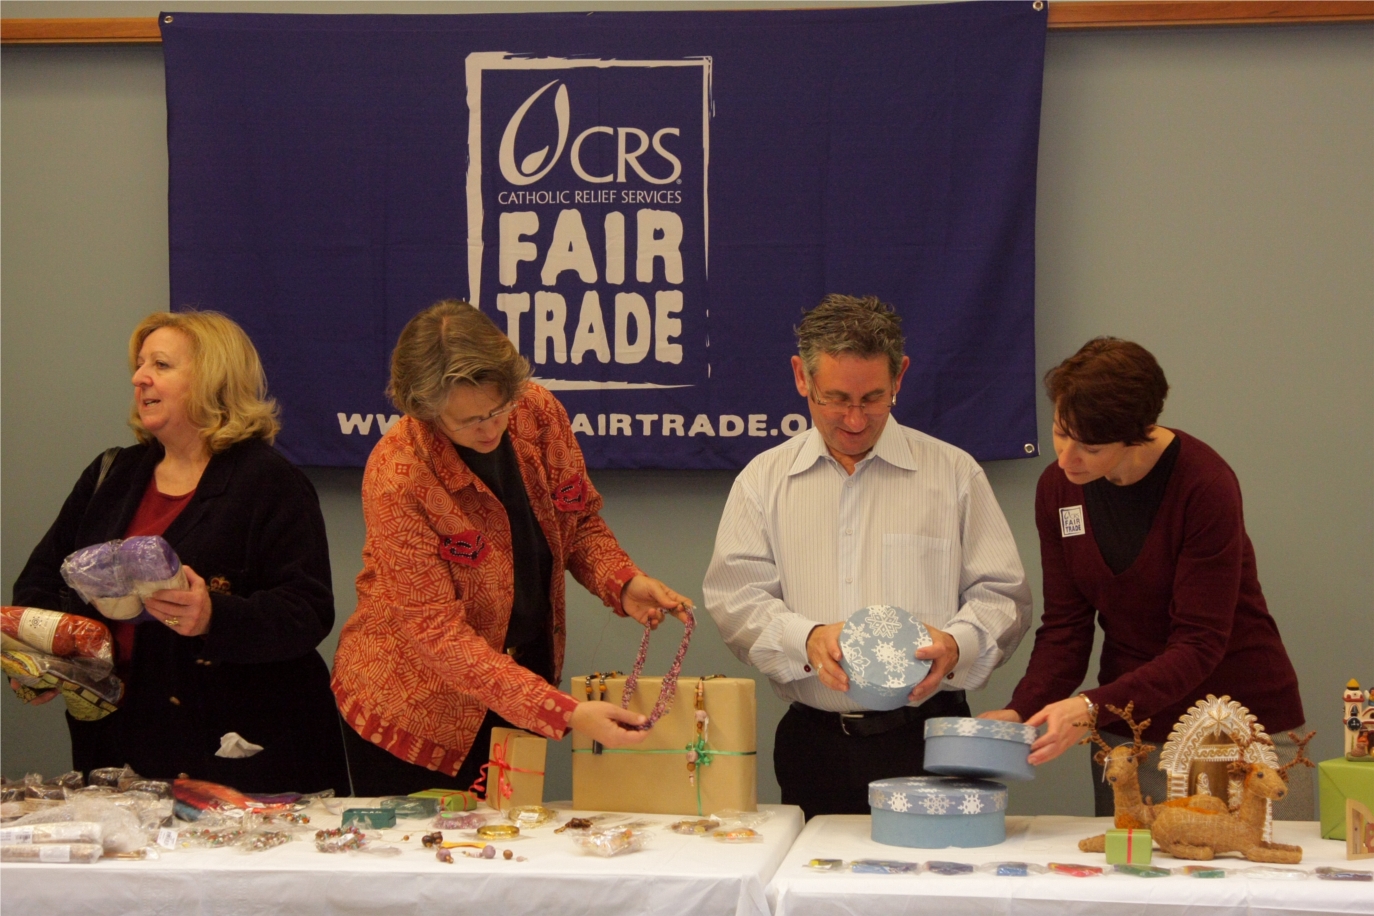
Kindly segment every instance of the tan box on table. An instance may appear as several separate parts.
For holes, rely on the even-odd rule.
[[[522,805],[537,805],[542,804],[548,739],[518,729],[495,727],[492,731],[485,784],[487,805],[497,810],[505,810]]]
[[[757,809],[756,704],[754,680],[746,678],[680,678],[672,709],[653,726],[642,744],[595,753],[590,737],[573,732],[573,806],[582,811],[615,811],[703,816],[726,809],[753,811]],[[704,705],[708,718],[704,764],[696,767],[694,785],[688,766],[688,750],[697,744],[695,696],[698,681],[704,681]],[[641,677],[629,709],[647,715],[655,704],[663,678]],[[618,706],[624,693],[625,677],[605,678],[606,693],[598,697]],[[586,677],[573,677],[570,692],[581,700]]]

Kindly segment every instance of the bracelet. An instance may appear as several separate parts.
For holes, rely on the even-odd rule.
[[[1077,696],[1086,702],[1090,719],[1095,723],[1098,709],[1097,705],[1084,693],[1077,694]]]
[[[520,827],[510,824],[494,823],[496,824],[488,824],[478,828],[477,833],[478,837],[488,840],[499,839],[511,839],[520,835]]]

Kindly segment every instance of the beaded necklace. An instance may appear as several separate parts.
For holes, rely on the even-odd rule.
[[[623,726],[628,730],[646,731],[669,710],[673,701],[681,668],[695,625],[695,619],[690,608],[683,606],[686,616],[682,640],[668,672],[663,678],[658,698],[645,724],[638,726]],[[627,709],[635,691],[647,657],[651,628],[646,625],[637,657],[622,694],[622,708]]]

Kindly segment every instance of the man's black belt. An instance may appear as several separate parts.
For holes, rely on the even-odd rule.
[[[870,737],[914,725],[922,725],[927,719],[945,716],[961,716],[965,714],[966,704],[964,691],[940,691],[918,707],[905,706],[892,711],[864,711],[848,713],[827,712],[798,702],[791,703],[791,709],[811,720],[854,737]]]

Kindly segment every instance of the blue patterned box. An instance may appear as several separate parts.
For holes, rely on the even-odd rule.
[[[931,666],[930,661],[914,659],[916,649],[934,644],[925,625],[899,607],[875,605],[855,611],[844,624],[840,636],[843,669],[849,680],[848,696],[867,710],[892,710],[907,705],[907,697],[914,686],[925,677]]]
[[[1012,722],[960,717],[941,717],[927,720],[925,724],[925,747],[924,768],[931,772],[949,776],[988,779],[1027,781],[1034,779],[1035,769],[1027,760],[1031,745],[1039,735],[1035,727]]]
[[[1005,786],[992,781],[938,777],[899,777],[870,782],[869,799],[872,815],[871,837],[876,842],[890,845],[921,848],[976,847],[995,845],[1005,840],[1005,816],[1008,794]]]

